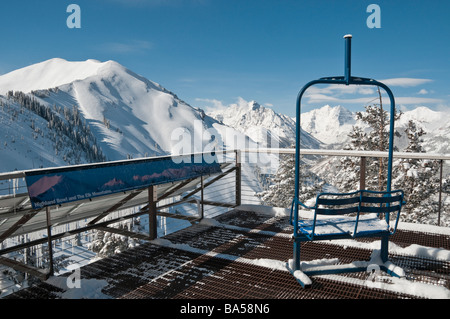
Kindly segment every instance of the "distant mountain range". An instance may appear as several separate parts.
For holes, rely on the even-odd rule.
[[[357,120],[356,116],[356,112],[352,112],[341,106],[333,106],[325,105],[323,107],[301,114],[301,125],[304,130],[331,148],[340,149],[349,139],[348,135],[355,124],[364,128],[365,124]],[[397,130],[402,134],[410,119],[414,121],[427,133],[423,137],[423,145],[426,152],[446,154],[450,153],[450,124],[448,120],[450,116],[450,111],[435,111],[425,106],[421,106],[412,110],[404,111],[400,118],[395,124]],[[394,140],[401,151],[407,145],[406,136],[404,135]],[[363,107],[360,112],[365,112]]]
[[[285,115],[277,113],[270,108],[262,106],[255,101],[246,101],[240,98],[238,102],[225,108],[217,109],[206,113],[218,121],[237,130],[250,137],[262,147],[289,148],[295,144],[296,134],[296,125],[295,120]],[[301,144],[303,148],[320,148],[322,142],[304,130],[301,130]]]

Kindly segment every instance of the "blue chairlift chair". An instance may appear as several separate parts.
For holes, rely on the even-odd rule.
[[[345,35],[345,76],[321,78],[307,83],[298,94],[296,109],[296,142],[295,165],[295,195],[292,203],[290,221],[294,228],[293,260],[288,263],[288,269],[304,288],[309,287],[312,283],[309,276],[321,274],[367,271],[369,262],[357,262],[347,265],[335,265],[316,267],[300,261],[300,248],[302,242],[320,240],[353,239],[364,237],[381,237],[381,246],[378,267],[393,276],[404,277],[404,271],[391,263],[388,259],[389,236],[395,232],[397,227],[404,196],[402,190],[391,190],[392,166],[394,142],[394,125],[395,103],[394,97],[390,89],[384,84],[373,79],[351,76],[351,35]],[[352,193],[322,193],[318,195],[314,206],[308,206],[299,201],[300,161],[300,130],[301,100],[304,93],[308,88],[316,84],[368,85],[379,86],[386,91],[390,99],[390,122],[387,181],[387,191],[360,190]],[[300,219],[300,208],[314,210],[313,218]],[[396,216],[392,228],[390,224],[390,214]]]

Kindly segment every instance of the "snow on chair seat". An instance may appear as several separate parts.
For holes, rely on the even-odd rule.
[[[310,219],[299,220],[298,225],[299,235],[304,235],[306,240],[320,240],[364,237],[379,236],[383,233],[388,233],[393,234],[397,228],[398,220],[403,203],[403,191],[399,190],[393,191],[375,191],[362,190],[350,193],[323,193],[318,195],[315,206],[309,208],[314,209],[314,217]],[[391,230],[385,218],[381,219],[379,214],[392,214],[396,214],[394,226]]]

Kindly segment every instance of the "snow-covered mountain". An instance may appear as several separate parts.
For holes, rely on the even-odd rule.
[[[47,89],[56,87],[76,81],[85,79],[98,73],[106,64],[99,61],[90,59],[86,61],[68,61],[58,58],[55,58],[45,61],[25,67],[0,76],[0,94],[5,95],[9,90],[28,92],[35,90]]]
[[[191,106],[160,85],[133,72],[114,61],[101,62],[96,60],[73,62],[55,58],[20,69],[0,76],[0,133],[3,138],[0,144],[0,171],[8,171],[105,160],[118,160],[128,158],[203,151],[215,147],[221,149],[265,147],[289,147],[295,140],[295,121],[255,102],[241,99],[235,104],[206,113],[202,110]],[[337,147],[346,141],[347,135],[356,122],[355,114],[342,107],[325,106],[302,114],[302,147],[309,148]],[[405,125],[409,118],[416,119],[428,133],[425,137],[427,151],[446,153],[450,150],[449,140],[450,126],[445,120],[447,114],[422,107],[405,113],[397,126]]]
[[[346,141],[348,133],[352,130],[352,126],[356,124],[356,117],[354,113],[341,106],[332,107],[328,105],[323,106],[323,107],[302,113],[300,117],[301,123],[301,127],[307,132],[325,144],[339,144]]]
[[[275,147],[286,148],[290,147],[295,143],[296,133],[296,125],[293,119],[285,115],[277,113],[272,109],[263,106],[254,101],[249,102],[239,97],[239,101],[224,108],[215,109],[206,113],[225,125],[230,126],[250,137],[262,147]],[[303,148],[320,148],[321,142],[314,137],[302,130],[301,141]]]
[[[108,160],[113,160],[171,153],[174,143],[171,139],[171,133],[176,129],[185,129],[192,132],[195,120],[203,123],[201,112],[180,100],[177,96],[159,85],[132,72],[114,61],[101,62],[92,60],[81,62],[71,62],[60,59],[53,59],[8,73],[0,78],[0,92],[4,94],[9,90],[20,91],[33,93],[39,102],[49,107],[72,109],[74,105],[80,113],[81,119],[86,122],[98,142],[99,146]]]
[[[352,112],[341,106],[334,106],[326,105],[322,107],[301,114],[301,124],[303,129],[322,142],[326,144],[331,148],[342,148],[343,144],[349,141],[348,135],[352,130],[352,128],[355,124],[364,128],[366,125],[356,119],[356,112]],[[427,152],[448,154],[450,151],[450,123],[448,122],[449,112],[432,110],[427,107],[423,106],[410,110],[404,111],[401,117],[395,124],[396,129],[401,133],[406,127],[409,120],[414,120],[426,133],[423,137],[424,142],[423,145]],[[406,137],[396,138],[396,142],[400,149],[404,146]]]
[[[250,147],[256,145],[253,141],[243,134],[220,123],[208,116],[200,109],[192,107],[161,86],[131,71],[114,61],[103,62],[92,60],[72,62],[61,59],[51,59],[0,76],[1,121],[0,134],[6,138],[0,147],[2,171],[69,164],[89,161],[88,157],[75,150],[69,140],[85,138],[86,134],[91,135],[90,147],[97,149],[106,160],[116,160],[168,154],[199,152],[213,144],[218,148]],[[62,126],[69,126],[76,131],[75,136],[58,136]],[[58,143],[62,145],[58,151],[54,149]],[[69,149],[77,155],[74,160]],[[82,133],[78,131],[81,127],[87,129]]]
[[[398,122],[398,127],[406,127],[409,120],[414,120],[426,133],[423,137],[423,146],[426,152],[432,153],[449,154],[450,152],[450,123],[448,120],[450,117],[450,111],[435,111],[425,106],[421,106],[409,111],[405,111]]]

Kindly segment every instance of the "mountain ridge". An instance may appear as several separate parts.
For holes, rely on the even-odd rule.
[[[350,141],[348,135],[352,130],[353,126],[357,125],[366,130],[367,125],[356,119],[356,112],[352,112],[341,106],[334,106],[327,105],[301,114],[301,122],[303,129],[327,145],[331,148],[341,148]],[[419,127],[423,129],[426,133],[423,137],[423,145],[426,152],[447,154],[450,153],[450,125],[447,120],[449,113],[445,111],[435,111],[425,106],[420,106],[410,110],[403,111],[399,120],[395,122],[395,127],[403,136],[395,138],[395,142],[401,150],[407,142],[403,132],[407,125],[409,120],[415,121]],[[364,109],[360,111],[364,114]]]
[[[285,148],[291,147],[295,144],[296,136],[296,125],[293,119],[283,114],[276,112],[272,109],[261,105],[255,101],[247,101],[240,97],[236,103],[232,104],[225,108],[220,108],[207,112],[207,114],[224,124],[232,127],[250,137],[262,147]],[[303,148],[320,148],[322,143],[314,137],[302,130],[301,133],[301,143]]]
[[[163,155],[200,152],[213,147],[228,149],[258,147],[257,143],[244,134],[208,116],[202,109],[189,105],[169,90],[113,61],[101,62],[94,60],[87,60],[83,62],[71,62],[57,58],[32,65],[0,76],[0,92],[7,92],[0,99],[0,134],[6,137],[0,148],[2,171],[24,170],[41,167],[60,166],[89,162],[89,157],[69,139],[83,137],[77,125],[88,131],[92,136],[91,146],[100,149],[107,160],[116,160]],[[64,126],[70,127],[69,131],[75,131],[72,137],[64,135]],[[65,74],[57,80],[51,79],[53,74]]]
[[[71,108],[75,106],[79,109],[82,120],[87,123],[96,137],[108,160],[160,155],[171,153],[174,142],[171,139],[171,132],[177,128],[183,127],[193,132],[193,121],[201,121],[202,113],[181,100],[174,94],[156,83],[136,74],[114,61],[101,62],[94,60],[87,60],[83,62],[71,62],[61,59],[53,59],[14,71],[0,77],[0,92],[13,90],[25,92],[32,95],[36,100],[50,108],[54,106],[64,108]],[[56,79],[52,79],[54,74],[64,74]]]

